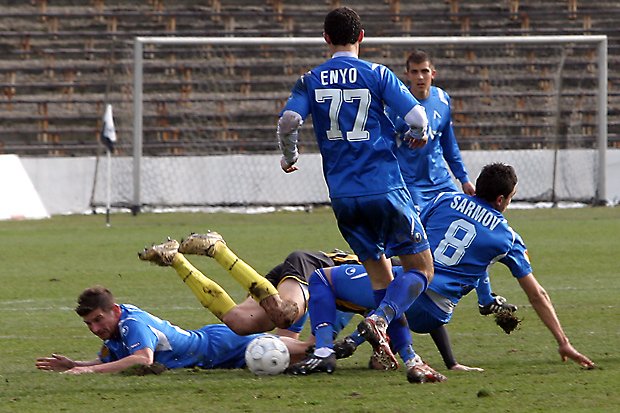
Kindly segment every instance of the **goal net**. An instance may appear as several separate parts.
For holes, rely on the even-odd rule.
[[[119,134],[118,150],[112,161],[112,206],[128,206],[136,210],[147,207],[171,207],[323,204],[329,201],[310,119],[304,124],[300,138],[300,171],[285,175],[279,168],[279,152],[275,135],[276,120],[298,76],[330,57],[322,38],[207,38],[137,37],[132,50],[126,50],[126,78],[112,80],[132,86],[119,95],[115,121],[132,133]],[[451,94],[455,133],[472,180],[486,163],[501,161],[515,165],[521,181],[515,201],[574,201],[594,203],[604,201],[607,97],[607,40],[605,36],[534,36],[526,37],[488,37],[366,38],[362,44],[360,58],[386,65],[402,78],[407,55],[416,47],[428,51],[438,72],[434,83]],[[100,164],[93,190],[93,206],[105,204],[105,165]]]

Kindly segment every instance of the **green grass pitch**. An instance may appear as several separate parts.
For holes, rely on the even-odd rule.
[[[351,358],[340,362],[333,375],[255,377],[246,370],[176,370],[157,376],[91,375],[69,376],[35,370],[34,358],[57,352],[76,359],[92,359],[100,347],[99,339],[90,333],[73,310],[77,295],[88,286],[101,283],[113,290],[119,302],[132,303],[188,329],[218,321],[204,309],[172,270],[139,261],[136,253],[146,245],[212,228],[223,234],[232,249],[263,274],[294,249],[347,249],[329,209],[323,207],[310,212],[282,212],[259,215],[183,213],[173,214],[112,215],[112,227],[106,228],[103,216],[67,216],[38,221],[0,222],[0,412],[233,412],[275,411],[368,412],[456,411],[469,412],[615,412],[620,410],[620,361],[616,351],[620,342],[620,264],[620,208],[608,208],[509,210],[506,216],[527,243],[535,274],[552,298],[564,328],[574,346],[595,361],[601,368],[587,372],[573,362],[561,363],[553,337],[540,322],[517,283],[500,264],[492,269],[493,290],[520,306],[519,313],[524,320],[519,330],[507,336],[487,317],[479,316],[474,293],[463,300],[448,327],[458,362],[484,368],[485,372],[447,372],[429,336],[414,335],[415,348],[428,362],[449,377],[446,383],[415,385],[407,383],[404,371],[378,372],[366,369],[369,351],[366,345]],[[207,257],[190,257],[193,263],[229,291],[236,301],[244,299],[244,292],[217,264]]]

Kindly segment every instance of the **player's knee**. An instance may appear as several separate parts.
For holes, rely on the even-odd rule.
[[[430,283],[434,276],[434,267],[432,255],[428,249],[421,254],[421,260],[418,260],[418,270],[426,276],[428,283]]]
[[[434,277],[434,268],[431,262],[431,265],[422,271],[426,277],[429,284],[431,284],[430,283]]]
[[[233,310],[224,316],[222,320],[232,331],[239,335],[245,335],[252,334],[254,329],[251,325],[249,325],[244,317],[240,317],[239,314],[235,314]]]

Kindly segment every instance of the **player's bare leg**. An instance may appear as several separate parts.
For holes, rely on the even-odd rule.
[[[246,299],[225,315],[222,321],[226,324],[238,334],[245,335],[259,332],[270,331],[274,329],[275,325],[269,316],[256,300],[251,297],[247,297]],[[295,302],[301,311],[297,313],[295,321],[299,320],[305,313],[307,298],[307,287],[294,278],[284,278],[277,287],[280,297],[285,301]],[[292,329],[277,328],[275,334],[281,337],[290,337],[296,340],[300,334]]]
[[[236,333],[240,335],[245,335],[274,330],[275,326],[274,323],[262,307],[251,297],[249,296],[223,316],[222,321],[232,329]]]
[[[242,285],[266,312],[277,327],[282,328],[289,328],[297,318],[299,310],[297,303],[287,300],[283,300],[280,296],[277,289],[271,283],[233,253],[227,246],[221,235],[215,232],[209,232],[205,234],[192,234],[180,243],[179,250],[182,253],[195,254],[208,256],[213,258],[232,275],[234,279]]]

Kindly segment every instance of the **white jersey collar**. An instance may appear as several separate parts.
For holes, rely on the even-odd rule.
[[[338,51],[340,52],[335,52],[332,56],[332,58],[341,57],[351,57],[358,58],[357,54],[355,52],[347,51]]]

